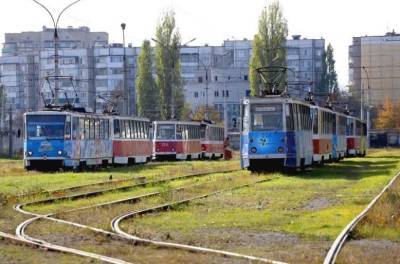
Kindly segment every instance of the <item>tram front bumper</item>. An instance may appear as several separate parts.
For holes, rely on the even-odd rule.
[[[249,154],[249,159],[286,159],[286,154]]]

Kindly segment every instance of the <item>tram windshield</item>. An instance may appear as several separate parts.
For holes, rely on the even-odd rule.
[[[27,115],[26,118],[27,138],[30,139],[64,139],[64,135],[65,123],[66,115]]]
[[[283,121],[282,104],[268,104],[264,105],[251,105],[251,115],[252,131],[266,131],[283,130]]]
[[[175,125],[173,124],[160,124],[158,125],[157,126],[157,133],[156,138],[159,139],[168,140],[175,139]]]

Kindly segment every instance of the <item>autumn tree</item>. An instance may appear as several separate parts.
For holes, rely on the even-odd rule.
[[[387,97],[386,96],[384,103],[382,107],[378,112],[378,116],[375,120],[375,128],[380,129],[389,129],[400,128],[400,114],[396,111],[393,103],[391,99]],[[400,105],[400,101],[398,101],[396,105]]]
[[[157,26],[155,39],[156,43],[155,50],[155,60],[157,77],[156,79],[156,83],[160,93],[159,97],[160,99],[160,113],[161,117],[163,120],[179,117],[184,105],[184,99],[181,76],[180,55],[179,51],[181,39],[180,34],[176,28],[175,15],[174,11],[167,11],[163,16]]]
[[[218,124],[221,124],[222,122],[220,115],[220,113],[214,107],[210,106],[208,106],[208,119]],[[198,107],[197,108],[193,115],[193,120],[202,121],[200,120],[205,120],[206,112],[206,107],[203,105],[202,105]]]
[[[258,33],[254,36],[253,43],[253,52],[250,61],[249,73],[250,79],[250,87],[252,96],[260,95],[260,84],[261,82],[260,77],[256,70],[257,68],[271,66],[277,66],[286,67],[286,53],[285,44],[288,33],[288,29],[287,22],[283,15],[281,6],[280,6],[279,1],[275,0],[266,8],[262,12],[258,24]],[[278,88],[283,88],[286,82],[286,74],[282,74],[282,72],[276,71],[272,71],[263,75],[267,81],[267,85],[272,85],[279,84]]]
[[[137,109],[139,117],[146,117],[152,120],[156,120],[160,118],[159,103],[159,97],[160,93],[158,88],[153,77],[153,58],[151,46],[149,41],[145,40],[142,45],[140,54],[137,61],[138,65],[136,81],[137,101]]]

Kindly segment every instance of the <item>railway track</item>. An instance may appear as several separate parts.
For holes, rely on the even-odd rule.
[[[324,264],[331,264],[335,263],[336,259],[337,258],[347,239],[358,223],[366,216],[369,211],[376,203],[380,198],[393,184],[400,176],[400,172],[398,172],[393,178],[382,190],[368,205],[365,209],[352,220],[341,232],[335,240],[328,252],[324,260]]]
[[[238,171],[240,170],[224,170],[222,171],[210,172],[182,175],[184,176],[170,177],[165,179],[149,181],[146,181],[125,186],[100,190],[96,191],[86,192],[78,194],[62,196],[58,197],[48,198],[40,200],[29,202],[24,203],[20,205],[21,207],[26,206],[32,205],[52,203],[56,201],[71,200],[75,200],[83,198],[87,198],[101,195],[107,193],[118,191],[123,191],[135,188],[141,187],[145,187],[149,185],[153,185],[165,183],[173,181],[193,178],[198,177],[206,176],[211,174],[220,173],[229,173]],[[73,187],[55,190],[51,191],[53,193],[59,193],[82,189],[77,186]],[[100,182],[102,183],[97,183],[85,185],[82,186],[82,188],[97,186],[100,184],[100,186],[108,184],[106,182]],[[127,179],[125,180],[120,180],[119,183],[128,182],[133,179]]]
[[[257,181],[237,186],[194,197],[144,210],[135,213],[130,212],[116,218],[112,222],[113,230],[117,230],[122,233],[115,233],[73,222],[63,220],[55,218],[53,214],[42,215],[25,211],[23,207],[27,205],[31,205],[35,203],[47,203],[54,202],[60,199],[68,199],[67,196],[25,203],[16,205],[14,209],[21,213],[32,217],[19,225],[16,230],[17,237],[29,243],[34,243],[46,248],[63,252],[97,259],[111,263],[127,263],[122,260],[111,258],[97,254],[52,244],[45,241],[28,236],[25,232],[26,228],[33,223],[41,219],[49,220],[64,224],[70,225],[75,227],[82,228],[118,239],[126,240],[147,245],[155,245],[160,247],[177,249],[200,253],[213,254],[242,259],[267,263],[282,263],[276,261],[225,251],[180,244],[157,241],[131,236],[123,232],[118,225],[122,220],[136,215],[170,208],[174,205],[188,203],[191,201],[204,198],[224,192],[246,187],[259,183],[271,180],[270,178]],[[142,199],[158,195],[161,192],[154,192],[143,195],[129,198],[95,205],[87,207],[79,208],[68,211],[81,210],[98,206],[110,205],[118,203],[129,202],[136,202]],[[153,181],[145,183],[135,184],[134,187],[143,187],[149,184],[156,184],[174,180],[212,174],[221,172],[208,173],[194,174],[170,178],[157,181]],[[176,188],[169,191],[178,191],[203,184],[196,184],[191,186]],[[96,194],[89,194],[89,196],[99,194],[110,191],[110,189],[93,192]],[[81,193],[82,197],[89,197]],[[231,170],[227,172],[232,172],[236,170]],[[119,188],[113,188],[118,190],[122,190]],[[75,194],[71,197],[77,197]]]

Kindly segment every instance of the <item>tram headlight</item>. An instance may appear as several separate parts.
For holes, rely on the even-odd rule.
[[[284,152],[284,148],[282,147],[278,147],[277,152],[279,153],[283,153]]]
[[[175,148],[172,148],[171,151],[174,152],[175,152]]]
[[[32,156],[34,154],[30,151],[29,150],[27,154],[29,155],[27,156]]]
[[[61,151],[59,151],[57,152],[60,157],[63,153],[62,151]]]
[[[257,152],[257,148],[253,147],[249,150],[253,153],[256,153]]]

